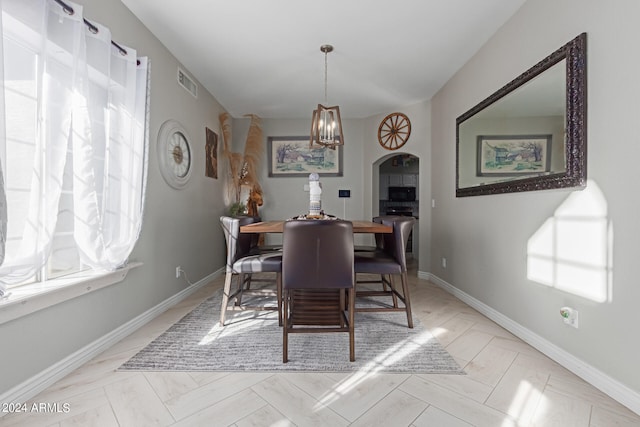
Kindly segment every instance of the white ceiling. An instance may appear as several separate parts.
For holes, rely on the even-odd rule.
[[[319,50],[322,44],[332,44],[335,50],[328,55],[328,105],[339,105],[343,118],[361,118],[396,111],[404,106],[430,99],[446,82],[515,12],[526,0],[270,0],[121,0],[152,32],[233,117],[256,114],[264,118],[309,118],[318,103],[324,103],[324,54]]]

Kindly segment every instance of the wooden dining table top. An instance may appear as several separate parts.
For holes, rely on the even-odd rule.
[[[285,220],[279,220],[277,221],[264,221],[241,226],[239,231],[242,233],[282,233],[283,231]],[[353,233],[392,233],[394,229],[390,226],[370,221],[358,220],[350,220],[353,226]],[[312,219],[308,219],[308,221],[313,221]]]

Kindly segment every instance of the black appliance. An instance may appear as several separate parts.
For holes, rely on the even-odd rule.
[[[388,199],[391,201],[416,201],[416,187],[388,187]]]
[[[410,206],[387,206],[385,209],[385,214],[388,215],[409,216],[413,216],[413,208]]]

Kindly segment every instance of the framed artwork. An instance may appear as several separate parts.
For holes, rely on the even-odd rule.
[[[341,146],[335,149],[325,148],[309,148],[309,136],[292,137],[288,136],[284,137],[268,137],[267,146],[269,177],[308,177],[310,173],[317,173],[321,176],[343,176],[343,171]]]
[[[499,135],[493,136],[479,135],[477,139],[477,176],[495,176],[534,175],[550,171],[551,135]]]
[[[205,175],[212,178],[217,179],[218,177],[217,151],[218,143],[218,138],[217,134],[208,128],[206,128],[206,132],[205,155],[206,162]]]

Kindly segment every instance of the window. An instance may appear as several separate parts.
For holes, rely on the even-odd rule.
[[[28,216],[29,200],[31,193],[31,173],[34,167],[36,152],[37,110],[37,72],[39,57],[37,51],[22,40],[16,40],[15,35],[7,34],[3,37],[4,49],[4,66],[6,125],[6,144],[0,156],[5,167],[4,177],[8,216],[11,220],[7,225],[6,254],[14,254],[18,252]],[[76,246],[73,241],[73,225],[72,172],[71,151],[68,151],[62,185],[62,191],[59,204],[56,228],[53,235],[51,253],[45,266],[30,277],[26,277],[22,283],[45,280],[81,270],[83,268]]]
[[[25,46],[20,46],[19,42],[3,35],[4,61],[5,126],[6,138],[0,154],[0,160],[3,166],[5,189],[7,200],[7,217],[12,219],[7,224],[7,233],[5,250],[6,254],[14,254],[18,252],[23,230],[26,222],[30,191],[30,175],[35,157],[36,99],[37,98],[35,77],[37,57],[35,52]]]
[[[0,296],[6,287],[48,280],[82,270],[111,271],[125,264],[140,231],[146,178],[146,137],[148,68],[146,58],[136,58],[135,50],[114,44],[108,29],[96,23],[90,29],[80,12],[69,14],[54,0],[26,2],[19,0],[3,0],[2,5],[2,54],[4,65],[2,84],[4,100],[0,107],[5,129],[0,128],[0,159],[6,197],[7,223],[4,263],[0,258]]]

